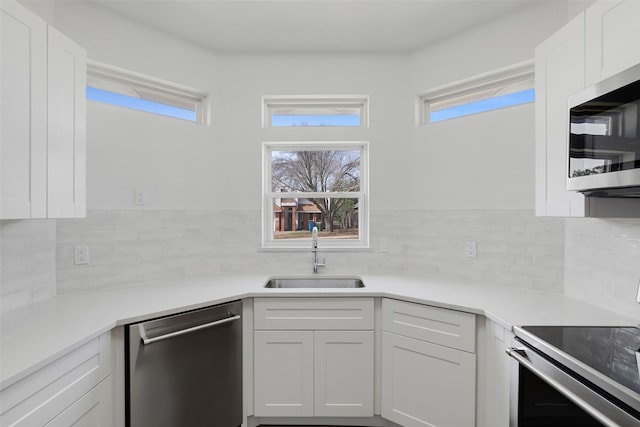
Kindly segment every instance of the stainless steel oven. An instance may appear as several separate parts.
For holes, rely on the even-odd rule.
[[[640,329],[635,327],[588,327],[532,326],[513,329],[516,337],[507,352],[511,358],[511,382],[510,427],[568,427],[573,426],[588,427],[593,426],[626,427],[640,426]]]

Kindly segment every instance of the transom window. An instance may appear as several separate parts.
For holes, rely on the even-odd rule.
[[[358,95],[348,96],[271,96],[263,97],[263,127],[368,127],[367,97]]]
[[[368,243],[368,142],[338,142],[263,142],[264,165],[263,246],[274,248],[310,247],[312,227],[317,227],[324,247],[366,247]]]
[[[533,63],[529,61],[525,62],[434,89],[419,96],[420,102],[420,123],[424,124],[437,122],[527,103],[535,102],[534,77]]]
[[[130,109],[152,113],[203,124],[208,123],[207,106],[207,95],[203,92],[180,85],[130,71],[91,61],[88,65],[88,83],[86,95],[88,100]]]

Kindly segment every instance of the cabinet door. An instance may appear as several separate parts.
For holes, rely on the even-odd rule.
[[[111,378],[109,377],[91,390],[57,416],[50,422],[45,425],[47,427],[66,427],[70,426],[79,427],[109,427],[113,426],[111,385]]]
[[[510,330],[486,318],[485,322],[486,340],[485,351],[486,355],[484,364],[485,388],[485,403],[486,407],[485,416],[485,426],[496,427],[509,427],[510,381],[510,371],[511,365],[509,357],[504,350],[510,346],[514,337]]]
[[[314,416],[373,416],[374,382],[374,331],[315,331],[314,342],[315,366],[314,385],[315,395]]]
[[[54,29],[49,27],[48,38],[48,185],[47,217],[52,218],[70,218],[86,216],[85,162],[86,156],[86,52],[75,43]]]
[[[585,34],[584,13],[573,20],[536,49],[535,56],[536,92],[535,119],[536,169],[536,216],[574,216],[579,217],[588,216],[587,205],[582,194],[566,190],[568,147],[568,97],[584,88]]]
[[[0,203],[0,219],[42,218],[46,217],[47,120],[47,23],[14,1],[1,1],[0,6],[0,76],[0,109],[1,113],[0,134],[0,192],[2,199]]]
[[[314,369],[313,340],[313,331],[254,331],[254,416],[313,416],[313,373]]]
[[[471,427],[475,425],[475,397],[476,355],[442,346],[405,337],[392,333],[382,332],[382,417],[407,427]]]
[[[112,356],[111,333],[109,332],[100,337],[92,340],[24,378],[0,390],[0,425],[16,427],[44,426],[53,420],[101,384],[105,390],[99,393],[101,412],[112,413],[111,382],[106,380],[112,373]]]
[[[636,0],[620,0],[616,1],[599,1],[586,10],[586,84],[590,85],[609,77],[634,65],[640,63],[640,44],[638,40],[638,23],[640,19],[640,3]]]

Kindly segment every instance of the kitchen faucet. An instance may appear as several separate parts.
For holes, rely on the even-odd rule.
[[[318,263],[318,230],[315,225],[312,230],[312,242],[313,264],[313,272],[316,273],[318,272],[318,268],[322,268],[326,267],[326,264],[324,258],[322,263]]]

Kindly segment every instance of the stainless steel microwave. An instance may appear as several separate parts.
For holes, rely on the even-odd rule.
[[[640,197],[640,64],[626,70],[584,90],[571,97],[569,101],[569,133],[567,190],[579,191],[588,196],[603,197]]]

